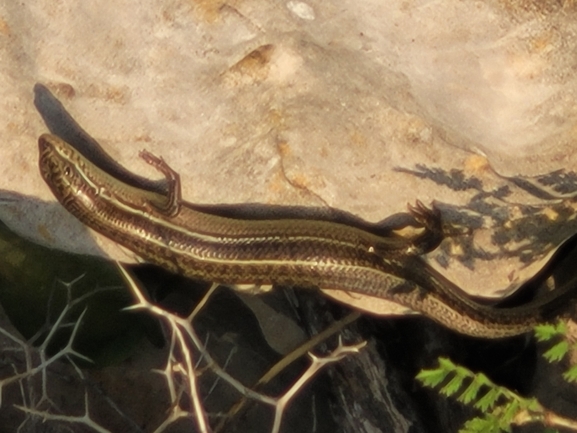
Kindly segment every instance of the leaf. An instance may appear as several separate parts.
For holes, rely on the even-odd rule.
[[[483,418],[475,418],[466,422],[463,427],[459,431],[459,433],[498,433],[502,432],[497,418],[491,415],[488,415]]]
[[[485,395],[474,404],[474,406],[484,412],[485,412],[493,408],[498,399],[502,395],[499,389],[491,388]]]
[[[416,378],[423,383],[423,385],[433,388],[445,380],[447,376],[451,373],[456,371],[458,367],[447,358],[440,357],[438,360],[439,362],[439,367],[435,369],[426,370],[422,370],[417,374]]]
[[[537,398],[527,398],[529,399],[525,399],[526,405],[524,408],[532,412],[540,412],[544,411],[544,409],[538,401]]]
[[[440,384],[440,383],[444,381],[447,376],[448,372],[443,369],[433,369],[429,370],[422,370],[417,374],[416,378],[425,386],[433,388]]]
[[[541,324],[534,327],[535,336],[537,340],[541,342],[550,340],[554,337],[560,335],[566,335],[566,327],[563,322],[559,322],[556,324]]]
[[[542,355],[550,362],[557,362],[561,360],[567,353],[569,349],[569,345],[567,341],[562,341],[556,344]]]
[[[439,360],[440,369],[441,368],[448,372],[453,371],[457,369],[457,365],[452,362],[449,358],[440,357]]]
[[[564,373],[563,374],[563,378],[570,383],[577,382],[577,365],[573,365]]]
[[[509,404],[505,405],[503,414],[500,417],[500,423],[502,429],[505,425],[510,427],[511,422],[521,409],[521,405],[519,400],[513,399]]]
[[[476,400],[478,394],[481,387],[486,384],[485,377],[481,374],[476,374],[471,382],[468,386],[458,398],[458,402],[459,401],[465,404],[468,404],[474,400]]]
[[[454,371],[454,375],[452,379],[445,385],[441,388],[440,393],[447,396],[451,396],[458,392],[462,385],[464,380],[467,376],[467,372],[462,369],[458,368],[458,369]]]

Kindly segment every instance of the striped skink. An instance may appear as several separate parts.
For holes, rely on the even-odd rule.
[[[549,319],[563,310],[573,297],[575,284],[568,284],[527,305],[500,309],[475,302],[458,287],[427,264],[419,255],[437,247],[443,236],[439,213],[420,204],[409,209],[415,219],[424,229],[423,234],[407,238],[393,232],[388,234],[340,222],[320,219],[283,218],[255,219],[224,216],[181,200],[179,175],[161,159],[145,151],[140,156],[164,175],[169,186],[166,194],[127,184],[98,167],[69,144],[54,135],[44,134],[39,139],[39,168],[42,176],[60,203],[83,223],[134,252],[146,260],[189,277],[228,285],[287,286],[334,289],[390,300],[422,314],[458,332],[481,337],[498,338],[527,332],[536,324]]]

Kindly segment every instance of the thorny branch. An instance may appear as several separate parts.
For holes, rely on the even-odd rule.
[[[224,370],[206,349],[206,342],[202,342],[193,327],[193,319],[204,306],[216,288],[214,284],[192,313],[184,318],[171,313],[149,302],[132,277],[120,264],[119,270],[127,282],[136,300],[135,305],[127,308],[144,310],[166,322],[170,331],[170,345],[164,368],[155,371],[164,377],[171,404],[166,417],[155,429],[155,433],[165,432],[173,423],[183,418],[193,420],[200,433],[212,433],[212,429],[197,380],[204,370],[210,370],[217,376],[217,380],[223,380],[235,389],[242,397],[240,405],[248,399],[270,406],[274,412],[274,419],[271,428],[271,433],[278,433],[286,408],[304,386],[312,380],[316,373],[326,365],[338,361],[349,354],[358,352],[366,343],[345,346],[340,339],[337,348],[325,357],[318,357],[310,352],[316,345],[341,329],[357,317],[353,314],[294,351],[274,366],[269,371],[255,386],[265,383],[298,357],[308,353],[311,363],[304,373],[279,397],[271,397],[244,385]],[[22,403],[14,406],[27,415],[21,426],[34,419],[84,426],[100,433],[110,432],[92,417],[88,387],[84,391],[84,413],[80,415],[67,414],[51,400],[49,367],[66,358],[81,381],[86,381],[82,371],[74,362],[74,358],[91,362],[88,358],[74,350],[73,345],[86,309],[74,323],[68,323],[70,311],[87,297],[104,289],[98,289],[76,299],[71,297],[71,288],[82,276],[74,281],[63,284],[67,291],[67,302],[53,324],[46,322],[42,329],[46,336],[40,346],[34,348],[29,341],[25,341],[0,326],[0,335],[15,343],[13,350],[22,353],[23,361],[12,365],[13,374],[0,379],[0,409],[2,405],[2,394],[7,387],[16,384],[20,390]],[[48,356],[48,348],[60,329],[72,327],[72,331],[66,345],[53,355]],[[36,396],[35,385],[30,380],[39,376],[41,387],[41,394]],[[199,354],[196,364],[194,350]],[[39,332],[31,341],[38,338]],[[232,409],[228,416],[235,413]],[[199,367],[203,362],[204,368]]]
[[[224,380],[234,388],[243,396],[260,402],[272,407],[275,413],[271,433],[279,433],[283,414],[289,403],[320,369],[327,364],[335,362],[352,353],[357,353],[367,342],[362,342],[356,345],[344,346],[340,337],[338,347],[325,357],[318,357],[309,352],[308,354],[312,362],[308,368],[300,377],[281,397],[275,398],[263,394],[245,386],[219,366],[207,350],[192,326],[193,317],[199,312],[198,306],[187,318],[182,318],[166,311],[148,301],[132,277],[123,267],[119,266],[123,276],[128,283],[137,301],[130,309],[144,309],[166,321],[172,331],[171,348],[165,368],[160,371],[166,378],[173,406],[173,412],[171,416],[171,422],[184,416],[176,389],[176,373],[180,374],[188,381],[186,389],[192,400],[193,411],[198,429],[203,433],[213,432],[207,418],[195,379],[197,372],[192,362],[192,354],[185,337],[188,337],[212,371],[220,378]],[[217,285],[213,284],[205,297],[199,305],[204,305],[209,295],[216,289]],[[166,421],[156,432],[160,433],[171,423]],[[342,326],[353,320],[357,316],[353,316],[344,319]],[[183,354],[184,362],[180,361],[176,349]],[[326,338],[337,330],[332,330],[323,338]],[[315,345],[324,340],[315,341]],[[266,377],[262,383],[270,379]],[[273,371],[272,377],[278,369]]]

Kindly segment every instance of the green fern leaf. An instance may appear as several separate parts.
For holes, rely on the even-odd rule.
[[[459,433],[499,433],[503,431],[500,427],[499,423],[497,418],[490,415],[482,418],[475,418],[466,422],[463,427],[459,431]]]
[[[442,357],[438,359],[439,363],[439,367],[435,369],[422,370],[417,374],[416,378],[423,383],[423,385],[433,388],[443,382],[449,374],[455,371],[458,367],[447,358],[442,358]]]
[[[493,408],[500,396],[502,395],[500,390],[496,388],[490,388],[487,393],[474,404],[474,406],[483,412],[485,412]]]
[[[439,359],[439,366],[446,371],[449,372],[453,371],[457,369],[457,365],[452,362],[449,358],[441,357]]]
[[[544,411],[544,409],[538,401],[537,398],[530,398],[526,399],[525,398],[526,406],[525,405],[524,408],[532,412],[540,412]]]
[[[447,376],[448,372],[443,369],[431,369],[429,370],[422,370],[418,373],[416,377],[423,385],[428,387],[433,388],[440,384],[440,383],[444,381]]]
[[[467,372],[461,368],[457,368],[454,372],[453,378],[445,385],[440,389],[440,393],[447,396],[452,396],[460,390],[464,380],[467,376]]]
[[[468,386],[458,398],[458,402],[459,401],[465,404],[468,404],[477,398],[479,391],[483,385],[486,385],[485,381],[483,377],[484,375],[479,374],[474,376],[472,381]]]
[[[570,383],[577,382],[577,365],[573,365],[564,373],[563,374],[563,378]]]
[[[550,362],[557,362],[561,360],[567,354],[569,349],[569,345],[567,341],[562,341],[556,344],[542,355]]]
[[[504,406],[504,410],[503,415],[499,417],[500,419],[500,424],[503,429],[507,426],[510,428],[511,423],[514,418],[521,409],[521,405],[519,400],[513,399],[510,403]]]
[[[566,335],[566,327],[563,322],[559,322],[556,324],[541,324],[534,327],[535,336],[537,340],[541,342],[550,340],[554,337],[560,335]]]

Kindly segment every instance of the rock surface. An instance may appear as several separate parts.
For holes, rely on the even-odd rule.
[[[406,203],[436,201],[449,223],[461,223],[475,230],[464,239],[448,240],[434,256],[434,263],[447,269],[448,276],[472,294],[494,295],[520,284],[540,268],[548,252],[575,231],[574,206],[568,199],[556,207],[499,176],[536,176],[562,169],[573,173],[577,163],[573,137],[576,123],[575,88],[576,9],[573,2],[543,1],[376,1],[327,3],[319,1],[167,1],[147,5],[131,0],[112,2],[102,0],[88,4],[69,1],[8,3],[0,7],[1,98],[2,110],[0,159],[3,165],[0,218],[27,236],[53,247],[129,260],[132,256],[89,232],[56,204],[37,172],[36,136],[47,131],[33,105],[32,87],[39,81],[55,93],[75,118],[114,158],[134,172],[153,178],[158,175],[136,157],[142,148],[162,156],[182,175],[186,200],[202,203],[264,203],[333,206],[374,222],[406,209]],[[572,177],[557,178],[552,181],[576,185]]]

